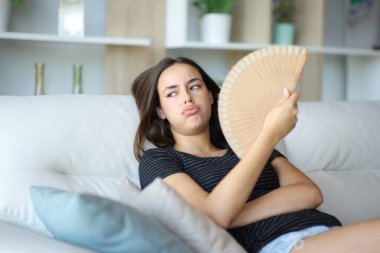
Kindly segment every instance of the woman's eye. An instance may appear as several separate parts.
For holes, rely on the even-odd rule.
[[[194,86],[190,86],[192,87],[189,89],[194,90],[201,88],[201,85],[192,85]]]
[[[174,92],[170,92],[172,93],[169,93],[165,96],[168,97],[172,97],[176,95],[178,93]]]

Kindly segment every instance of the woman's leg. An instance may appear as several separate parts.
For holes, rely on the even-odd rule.
[[[334,229],[312,236],[305,238],[303,242],[299,242],[292,250],[291,253],[307,253],[311,252],[336,253],[340,252],[349,253],[376,253],[380,252],[380,218],[370,220],[344,226]]]

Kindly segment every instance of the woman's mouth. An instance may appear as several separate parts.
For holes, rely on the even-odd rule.
[[[199,112],[200,108],[198,106],[192,105],[193,106],[189,106],[185,108],[182,112],[182,115],[189,116],[190,116]]]

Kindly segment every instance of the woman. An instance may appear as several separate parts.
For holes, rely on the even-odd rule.
[[[188,58],[181,57],[176,59],[166,58],[153,67],[143,72],[135,79],[132,89],[139,111],[141,119],[135,140],[135,155],[140,160],[139,171],[141,186],[145,187],[157,177],[161,178],[193,206],[208,215],[215,223],[228,230],[235,239],[249,252],[375,252],[379,248],[375,244],[380,238],[380,220],[378,219],[343,227],[335,217],[315,210],[323,201],[321,191],[309,178],[296,168],[280,153],[274,149],[277,143],[293,129],[297,120],[297,108],[298,94],[285,90],[282,100],[269,112],[259,136],[241,160],[235,155],[226,142],[220,127],[217,110],[219,88],[200,66]],[[146,139],[158,147],[144,151],[143,145]]]

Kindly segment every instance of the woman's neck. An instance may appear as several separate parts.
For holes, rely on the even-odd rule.
[[[204,135],[188,136],[176,136],[175,141],[177,142],[173,145],[173,149],[177,151],[184,152],[193,155],[201,157],[207,157],[220,156],[224,154],[225,150],[224,149],[220,149],[216,147],[212,144],[210,140],[210,136],[206,134],[206,135],[202,134]]]

